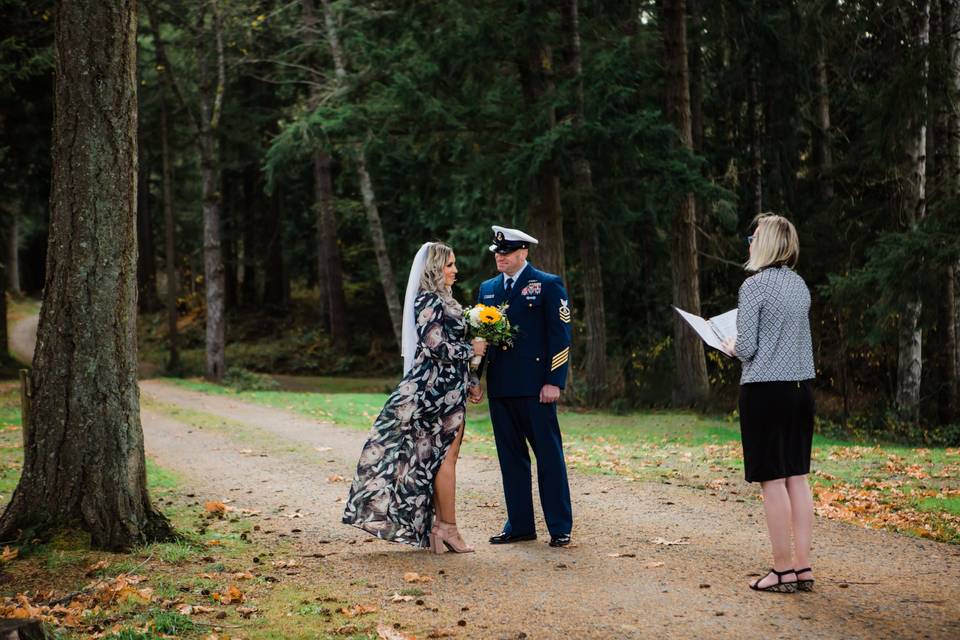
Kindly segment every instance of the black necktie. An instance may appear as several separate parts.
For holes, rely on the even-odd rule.
[[[513,284],[513,280],[512,278],[508,278],[506,279],[505,290],[506,294],[509,295],[512,289]]]

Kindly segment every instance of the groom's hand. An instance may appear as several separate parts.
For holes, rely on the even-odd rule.
[[[539,399],[540,403],[554,403],[559,399],[561,391],[559,387],[551,384],[546,384],[541,388]]]
[[[469,387],[468,392],[470,402],[474,404],[478,404],[482,401],[483,397],[483,391],[482,386],[478,384],[474,386]]]

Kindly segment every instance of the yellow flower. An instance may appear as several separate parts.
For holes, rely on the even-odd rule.
[[[485,306],[480,313],[480,321],[485,324],[495,324],[502,318],[502,314],[496,307],[490,306]]]

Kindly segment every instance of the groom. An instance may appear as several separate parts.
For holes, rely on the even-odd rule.
[[[493,225],[495,243],[488,248],[495,254],[499,275],[480,284],[478,302],[487,305],[508,304],[507,316],[517,331],[513,346],[489,350],[486,359],[489,405],[502,476],[508,518],[501,533],[490,538],[491,544],[503,544],[536,539],[528,441],[536,456],[540,501],[551,537],[550,545],[558,548],[571,543],[572,510],[556,404],[566,381],[571,340],[571,313],[568,297],[560,277],[537,270],[527,262],[529,247],[537,245],[538,240],[521,231]]]

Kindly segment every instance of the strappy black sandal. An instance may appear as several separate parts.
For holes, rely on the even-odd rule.
[[[783,576],[797,573],[792,569],[781,572],[779,572],[774,569],[770,569],[768,573],[749,585],[752,590],[758,591],[784,593],[793,593],[797,591],[797,581],[783,582]],[[772,573],[777,576],[778,582],[769,586],[761,588],[757,586],[766,576]]]
[[[808,572],[812,573],[812,569],[808,567],[800,570],[796,570],[795,572],[798,578],[797,583],[797,589],[801,591],[808,592],[812,592],[814,584],[814,579],[810,579],[804,580],[799,579],[799,574]]]

